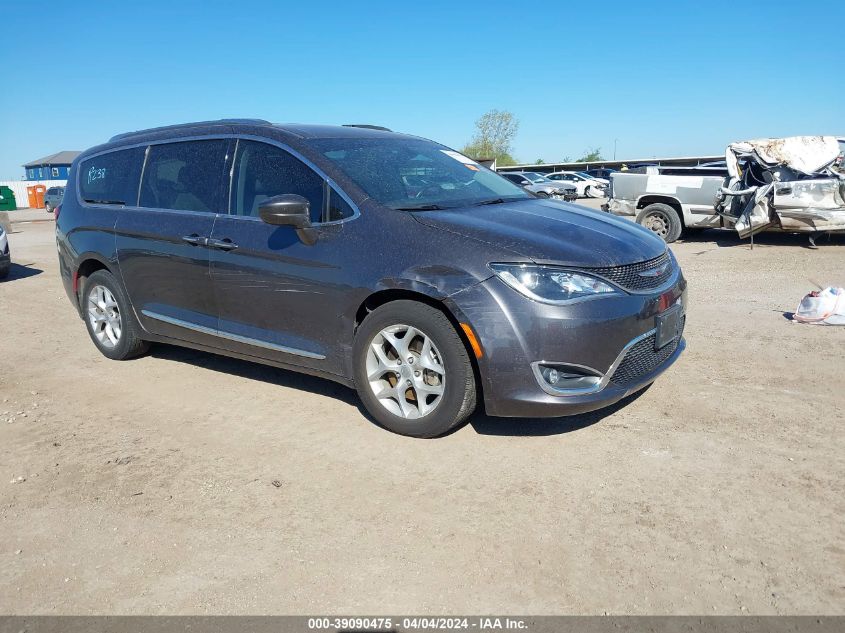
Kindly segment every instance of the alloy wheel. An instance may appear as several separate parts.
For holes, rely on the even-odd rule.
[[[109,289],[101,285],[96,285],[90,291],[88,297],[88,315],[89,323],[97,340],[104,348],[112,349],[119,344],[122,332],[122,319],[116,299]]]
[[[366,362],[367,377],[371,390],[382,406],[395,415],[408,419],[422,418],[432,412],[443,399],[446,375],[442,356],[429,336],[417,328],[402,324],[385,327],[375,336],[369,346]]]

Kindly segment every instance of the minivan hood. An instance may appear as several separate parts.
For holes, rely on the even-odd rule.
[[[505,203],[436,211],[413,212],[413,217],[423,224],[437,229],[446,230],[514,252],[535,262],[584,267],[614,266],[641,262],[660,256],[666,249],[665,243],[650,231],[630,221],[610,214],[571,204],[545,200],[530,199]]]

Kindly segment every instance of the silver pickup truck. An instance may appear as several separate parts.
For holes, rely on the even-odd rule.
[[[618,215],[627,216],[653,231],[669,243],[676,240],[685,229],[716,227],[733,228],[742,239],[760,231],[779,231],[808,234],[811,248],[815,246],[815,238],[822,233],[845,232],[845,173],[842,168],[845,139],[832,136],[800,136],[781,138],[769,138],[731,143],[726,150],[726,161],[720,165],[689,167],[646,167],[612,174],[608,200],[603,209]]]
[[[608,202],[601,208],[616,215],[626,216],[654,232],[667,242],[672,242],[679,238],[684,229],[718,227],[722,226],[721,219],[714,208],[720,189],[728,183],[728,171],[724,165],[691,167],[645,167],[612,173],[608,193]]]

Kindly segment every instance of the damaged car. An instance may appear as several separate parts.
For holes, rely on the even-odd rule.
[[[715,208],[727,227],[734,228],[742,238],[764,230],[779,230],[787,232],[808,233],[811,245],[819,234],[825,232],[845,232],[845,175],[836,169],[841,153],[840,145],[845,139],[828,136],[798,136],[783,138],[770,138],[731,143],[726,150],[726,159],[730,182],[718,192]]]
[[[275,125],[266,121],[238,119],[185,124],[121,134],[77,157],[70,170],[67,193],[56,217],[56,236],[62,283],[94,346],[109,359],[122,360],[140,356],[155,342],[175,344],[315,375],[355,388],[370,418],[394,432],[417,437],[440,436],[464,421],[479,404],[492,416],[545,417],[580,414],[612,404],[647,387],[683,353],[688,285],[672,252],[649,231],[608,214],[550,199],[541,199],[462,154],[435,142],[370,126]]]

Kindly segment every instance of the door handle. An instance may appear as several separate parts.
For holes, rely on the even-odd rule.
[[[192,234],[187,236],[183,236],[181,240],[192,245],[199,245],[206,246],[207,244],[208,238],[200,236],[196,234]]]
[[[226,251],[230,251],[238,248],[238,245],[232,242],[229,238],[220,239],[208,238],[206,244],[207,246],[213,248],[220,250]]]

